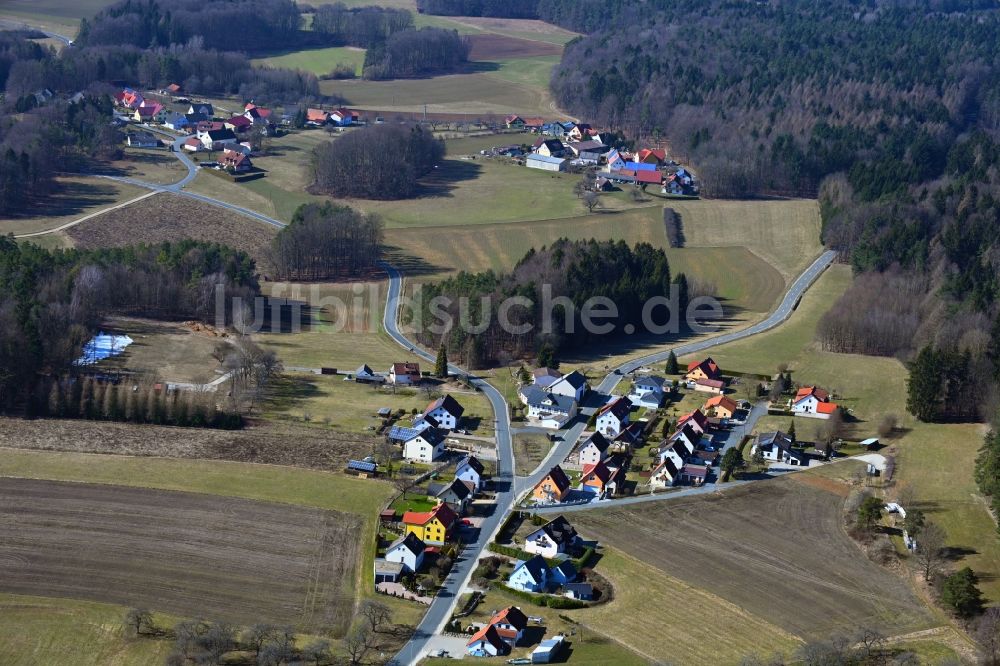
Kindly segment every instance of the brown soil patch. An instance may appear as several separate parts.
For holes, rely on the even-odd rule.
[[[162,193],[126,207],[96,217],[65,231],[78,248],[118,247],[143,243],[151,244],[188,239],[220,243],[246,252],[256,260],[259,270],[266,271],[270,268],[265,254],[277,230],[269,226],[233,212],[174,194]]]
[[[850,494],[850,487],[836,480],[817,476],[807,473],[790,474],[788,478],[796,482],[845,498]]]
[[[260,622],[291,624],[310,632],[331,631],[342,633],[352,622],[357,546],[362,521],[359,516],[309,508],[198,494],[89,484],[6,478],[0,479],[0,524],[6,525],[0,545],[0,590],[9,593],[85,599],[153,609],[184,617],[201,617],[241,624]]]
[[[557,44],[486,33],[465,36],[470,45],[469,59],[473,61],[485,61],[542,56],[560,56],[564,48]]]
[[[21,449],[217,460],[282,465],[333,471],[342,470],[349,459],[370,455],[377,437],[282,424],[254,425],[240,431],[225,431],[75,420],[40,419],[32,421],[2,418],[0,422],[0,446]]]

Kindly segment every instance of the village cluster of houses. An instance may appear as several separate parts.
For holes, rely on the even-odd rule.
[[[607,191],[619,184],[629,184],[640,187],[659,186],[663,194],[692,196],[698,193],[693,175],[668,157],[665,150],[657,148],[643,148],[634,153],[617,149],[614,144],[616,138],[612,133],[600,131],[587,123],[548,121],[542,118],[528,118],[510,114],[504,119],[508,129],[539,134],[524,159],[526,167],[548,171],[565,171],[570,164],[602,167],[595,178],[594,189]],[[521,146],[508,146],[499,149],[498,154],[519,157],[522,153]]]
[[[339,108],[328,111],[320,108],[308,108],[306,111],[306,125],[313,127],[333,126],[336,127],[347,127],[360,124],[360,117],[359,112],[344,108]]]

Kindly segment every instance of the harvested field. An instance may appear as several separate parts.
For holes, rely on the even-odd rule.
[[[149,490],[115,486],[5,478],[0,480],[0,518],[8,527],[0,547],[0,590],[11,593],[76,598],[144,607],[185,617],[217,618],[236,623],[269,622],[294,625],[306,631],[344,632],[353,618],[353,584],[362,519],[351,514],[199,494]]]
[[[868,560],[842,527],[842,498],[838,495],[795,480],[796,476],[756,483],[723,493],[627,508],[579,513],[575,521],[579,530],[685,582],[712,593],[805,640],[825,639],[836,633],[864,626],[875,627],[890,636],[936,625],[932,617],[903,580]]]
[[[8,448],[190,459],[219,460],[292,466],[314,469],[340,471],[349,459],[369,455],[376,438],[364,435],[296,427],[289,424],[253,426],[240,431],[195,429],[76,420],[42,420],[0,419],[0,446]]]
[[[221,243],[246,252],[256,260],[259,267],[267,267],[266,250],[276,232],[274,228],[233,212],[173,194],[162,193],[131,205],[94,218],[71,228],[66,232],[78,248],[114,247],[143,243],[156,243],[189,239]]]
[[[520,38],[497,34],[484,33],[470,35],[466,37],[470,46],[469,59],[473,61],[490,61],[500,59],[561,55],[563,48],[559,45],[546,42]]]
[[[11,217],[0,218],[0,234],[12,233],[16,235],[43,232],[59,228],[87,215],[109,211],[113,207],[147,194],[148,190],[136,186],[91,176],[79,175],[68,175],[56,177],[57,190],[52,194],[33,203],[30,209]]]
[[[579,34],[540,20],[481,17],[449,17],[450,21],[460,25],[491,33],[514,36],[525,39],[549,42],[555,44],[565,44]]]

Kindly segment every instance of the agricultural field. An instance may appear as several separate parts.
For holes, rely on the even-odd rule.
[[[271,264],[266,253],[277,230],[270,226],[234,212],[170,193],[159,193],[154,196],[93,218],[64,231],[76,247],[85,248],[118,247],[141,243],[154,244],[188,239],[219,243],[247,252],[256,262],[259,269],[266,272]]]
[[[361,71],[365,56],[365,50],[357,47],[329,47],[331,48],[312,49],[272,55],[264,58],[258,58],[251,60],[254,65],[304,70],[319,75],[328,74],[338,63],[352,66],[357,76],[361,76]]]
[[[36,202],[29,213],[0,219],[0,234],[12,233],[18,235],[49,231],[62,227],[88,215],[102,213],[125,203],[149,194],[148,190],[135,186],[90,176],[69,175],[56,178],[58,190],[46,199]]]
[[[760,482],[723,493],[617,510],[594,511],[577,514],[578,529],[630,557],[739,608],[752,619],[779,627],[772,636],[783,638],[786,648],[799,640],[824,640],[837,632],[865,626],[877,627],[888,635],[902,634],[938,624],[902,579],[868,560],[843,529],[842,505],[849,486],[830,481],[820,484],[801,482],[795,474],[787,478]],[[714,631],[719,641],[728,641],[732,657],[754,651],[767,656],[777,645],[760,645],[761,637],[772,635],[771,631],[748,632],[735,639],[725,631]],[[673,627],[667,622],[661,635],[664,647],[677,638],[676,633],[690,633],[690,621]],[[625,623],[636,619],[609,607],[609,613]],[[721,656],[708,649],[705,655]]]
[[[305,631],[345,632],[353,616],[352,578],[357,567],[356,551],[362,518],[344,513],[213,496],[98,485],[7,478],[0,480],[0,502],[11,525],[0,548],[0,590],[7,593],[67,597],[131,606],[149,607],[180,616],[204,616],[241,624],[260,622],[291,624]]]

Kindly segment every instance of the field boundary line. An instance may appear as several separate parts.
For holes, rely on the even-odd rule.
[[[134,198],[107,208],[89,214],[65,224],[48,230],[16,235],[13,238],[18,239],[37,237],[60,232],[78,225],[91,219],[112,211],[121,209],[157,194],[162,190],[153,190]]]

